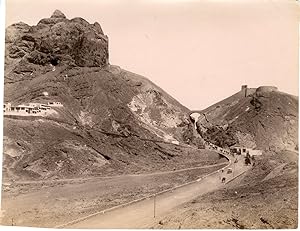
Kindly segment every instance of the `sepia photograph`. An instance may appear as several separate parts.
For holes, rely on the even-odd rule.
[[[0,0],[5,20],[2,25],[1,56],[3,110],[1,114],[3,132],[1,150],[2,177],[0,223],[1,229],[14,226],[61,229],[298,229],[298,108],[299,82],[299,2],[295,0],[45,0]]]

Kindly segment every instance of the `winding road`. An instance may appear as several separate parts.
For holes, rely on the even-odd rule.
[[[204,194],[224,187],[224,183],[221,183],[221,178],[226,177],[227,182],[231,181],[238,176],[242,174],[251,167],[244,165],[243,157],[238,157],[239,162],[235,163],[232,156],[221,153],[220,154],[228,158],[229,163],[224,169],[223,173],[219,170],[197,180],[164,192],[159,193],[152,197],[133,202],[93,214],[57,227],[56,228],[114,228],[150,228],[154,222],[158,222],[164,216],[168,214],[168,212],[178,206],[194,199]],[[234,171],[227,175],[227,169],[230,168]]]

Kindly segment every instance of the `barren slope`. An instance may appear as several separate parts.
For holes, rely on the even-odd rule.
[[[293,150],[297,149],[298,145],[298,98],[294,96],[278,91],[254,93],[254,92],[245,97],[243,93],[239,92],[232,96],[198,113],[202,115],[197,123],[199,128],[198,130],[204,139],[210,140],[220,146],[230,146],[237,144],[251,148],[266,150],[282,150],[286,149]]]
[[[255,160],[250,160],[256,164],[245,174],[228,184],[224,189],[209,193],[175,209],[167,216],[160,219],[153,227],[158,228],[244,228],[252,228],[256,229],[269,228],[296,228],[298,224],[298,107],[298,98],[294,96],[274,90],[269,86],[251,90],[247,98],[243,92],[239,92],[218,103],[198,112],[200,116],[197,124],[199,134],[205,139],[220,146],[229,147],[235,144],[263,150],[263,156],[255,156]]]
[[[191,156],[179,146],[173,145],[165,146],[163,142],[172,143],[183,143],[182,130],[187,129],[189,110],[174,99],[161,89],[146,78],[124,70],[117,66],[110,65],[108,61],[108,40],[98,23],[91,24],[81,18],[68,19],[59,11],[55,11],[50,18],[43,19],[35,26],[30,26],[23,23],[12,24],[6,31],[5,80],[5,102],[9,102],[15,105],[33,102],[38,103],[61,102],[63,107],[54,109],[53,113],[43,117],[4,116],[4,176],[8,179],[39,179],[68,177],[76,177],[84,175],[106,174],[110,175],[129,172],[150,171],[163,168],[168,169],[180,168],[201,161],[195,153]]]

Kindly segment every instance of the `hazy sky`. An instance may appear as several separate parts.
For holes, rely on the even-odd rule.
[[[250,87],[257,87],[261,85],[275,85],[282,91],[298,95],[298,21],[299,9],[296,1],[291,0],[157,0],[34,0],[6,0],[6,25],[21,21],[31,25],[37,24],[40,19],[49,17],[55,9],[61,10],[68,18],[81,17],[92,23],[98,21],[101,25],[104,32],[109,38],[110,63],[147,77],[165,90],[184,105],[191,109],[202,109],[240,90],[241,85],[246,84]]]

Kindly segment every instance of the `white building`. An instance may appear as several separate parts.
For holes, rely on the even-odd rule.
[[[4,103],[3,108],[3,112],[6,112],[11,111],[11,103]]]
[[[248,153],[251,157],[254,156],[258,156],[262,155],[262,150],[255,150],[250,148],[238,146],[232,146],[231,148],[230,146],[230,151],[235,154],[240,155],[244,155],[245,157]]]
[[[40,104],[39,108],[41,108],[39,109],[46,111],[44,110],[49,110],[52,108],[48,105],[46,104]]]
[[[45,113],[51,109],[51,107],[46,104],[36,103],[21,104],[16,106],[12,106],[11,103],[5,103],[3,107],[4,113],[4,115],[9,115],[28,116],[34,116],[46,115]]]

